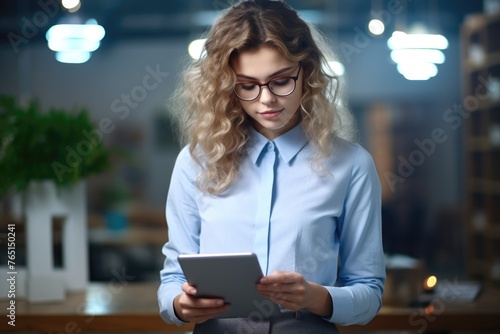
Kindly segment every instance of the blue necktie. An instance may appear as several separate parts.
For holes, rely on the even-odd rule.
[[[275,168],[277,151],[274,142],[269,142],[262,153],[262,159],[260,164],[261,176],[262,176],[260,185],[259,196],[255,226],[255,233],[254,248],[263,272],[267,276],[268,265],[269,235],[271,214],[274,190]]]

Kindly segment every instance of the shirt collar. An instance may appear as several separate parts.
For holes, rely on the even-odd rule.
[[[296,156],[307,143],[308,141],[307,137],[300,123],[299,124],[287,132],[274,139],[273,141],[277,148],[283,160],[288,163]],[[258,132],[252,127],[250,130],[250,139],[248,145],[247,151],[253,163],[256,165],[262,152],[270,141],[264,136]]]

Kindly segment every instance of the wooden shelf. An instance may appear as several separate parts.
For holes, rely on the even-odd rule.
[[[486,228],[486,233],[485,233],[488,239],[500,240],[500,226],[496,226],[489,224],[491,225]],[[497,254],[493,256],[498,256],[500,259],[500,254]]]
[[[168,238],[166,225],[164,228],[146,228],[130,227],[122,231],[110,231],[109,229],[101,228],[94,228],[89,230],[89,243],[96,245],[112,247],[149,246],[157,247],[159,251],[166,242]]]
[[[486,183],[486,189],[489,194],[496,194],[500,195],[500,181],[484,180],[482,182]]]
[[[494,101],[487,99],[485,100],[480,100],[479,103],[479,108],[477,108],[481,111],[484,110],[488,110],[496,108],[500,108],[500,100],[498,101]]]
[[[146,245],[161,248],[167,240],[168,235],[168,231],[163,212],[159,210],[145,210],[138,209],[131,210],[128,216],[128,226],[122,231],[113,231],[106,227],[104,215],[98,214],[88,214],[88,237],[90,243],[106,246],[117,247]],[[0,244],[6,235],[7,224],[16,224],[16,232],[17,236],[16,245],[25,247],[25,225],[23,220],[16,219],[8,215],[0,215]],[[62,239],[61,233],[62,229],[62,221],[54,220],[54,244],[60,244]]]
[[[465,71],[471,73],[484,71],[491,67],[496,65],[500,65],[500,52],[496,52],[488,55],[486,57],[485,61],[480,64],[476,64],[472,61],[469,59],[465,59],[463,62],[464,67]]]
[[[469,178],[467,183],[468,191],[473,192],[483,192],[490,195],[494,194],[496,195],[500,195],[500,181],[491,181],[493,180],[474,178],[476,179]]]
[[[466,147],[468,151],[487,151],[499,149],[500,151],[500,146],[492,146],[489,139],[485,137],[470,136],[466,138]]]
[[[489,25],[493,23],[500,22],[500,14],[491,15],[487,15],[480,13],[470,15],[470,19],[465,20],[465,21],[461,28],[461,33],[464,38],[470,38],[474,34],[482,32]]]
[[[484,274],[488,267],[488,263],[484,260],[475,259],[473,262],[469,261],[468,270],[470,275],[484,275]]]
[[[476,97],[479,102],[479,107],[464,120],[464,151],[466,162],[465,175],[466,197],[467,201],[465,213],[467,248],[467,268],[469,276],[495,282],[499,282],[495,259],[500,259],[500,225],[498,221],[500,217],[500,174],[499,170],[500,158],[499,153],[500,147],[492,144],[490,140],[491,124],[500,124],[500,101],[488,99],[487,95],[488,76],[498,76],[498,67],[500,67],[500,41],[498,37],[500,30],[500,14],[490,16],[480,14],[476,14],[465,20],[461,30],[463,83],[464,81],[464,97]],[[484,218],[478,221],[477,212],[481,212]],[[484,60],[479,64],[472,60]]]

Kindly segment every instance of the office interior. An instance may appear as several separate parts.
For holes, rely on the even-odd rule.
[[[421,291],[428,276],[435,276],[439,282],[477,282],[482,286],[499,286],[500,270],[500,142],[500,0],[287,0],[290,5],[324,32],[338,56],[338,62],[331,64],[347,83],[348,102],[359,127],[358,142],[373,155],[383,190],[383,239],[388,269],[387,301],[410,303]],[[94,0],[68,1],[68,9],[58,0],[0,1],[0,95],[11,98],[22,107],[36,100],[41,110],[60,109],[70,113],[86,109],[95,126],[92,139],[120,152],[112,160],[110,169],[85,179],[86,190],[88,281],[106,283],[116,278],[117,271],[126,273],[131,283],[158,282],[164,258],[160,250],[167,239],[167,224],[165,220],[165,202],[173,166],[180,147],[169,113],[169,97],[180,80],[180,69],[192,59],[188,49],[192,42],[201,39],[217,15],[234,2],[229,0],[141,1],[102,1]],[[96,50],[89,52],[87,61],[57,59],[57,52],[49,48],[49,29],[58,24],[90,23],[105,30]],[[0,266],[7,264],[7,226],[16,225],[16,262],[19,267],[27,264],[24,216],[15,213],[15,191],[10,190],[0,200]],[[413,54],[415,39],[398,49],[394,32],[438,36],[438,46],[421,46],[430,53]],[[54,267],[64,268],[61,227],[64,223],[56,220],[52,223]],[[411,291],[397,297],[401,281],[412,281]],[[400,268],[413,270],[408,274],[399,272]]]

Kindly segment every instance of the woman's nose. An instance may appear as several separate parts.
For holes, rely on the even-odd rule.
[[[261,88],[261,90],[260,101],[265,104],[273,103],[275,100],[275,96],[270,90],[267,86],[265,86]]]

